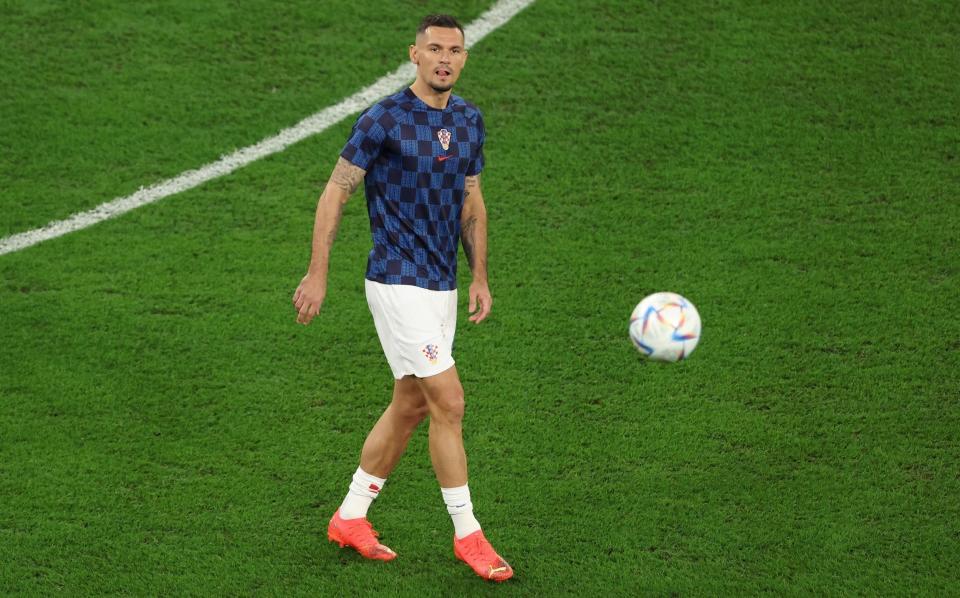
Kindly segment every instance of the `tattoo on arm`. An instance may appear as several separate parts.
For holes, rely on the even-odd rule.
[[[478,217],[474,215],[469,215],[462,220],[461,227],[461,237],[465,255],[472,270],[476,269],[478,265],[476,262],[477,257],[476,252],[476,229],[478,221]],[[471,194],[480,192],[480,179],[479,175],[465,177],[464,202],[466,203]]]
[[[331,177],[331,181],[336,185],[345,191],[348,195],[352,195],[356,190],[366,173],[363,169],[340,157],[337,162]]]
[[[475,254],[474,249],[475,243],[474,234],[477,221],[477,217],[469,217],[463,222],[461,227],[462,231],[462,235],[461,235],[463,247],[471,269],[475,268]]]
[[[480,175],[469,176],[465,177],[465,197],[470,193],[474,191],[479,190],[480,186]]]

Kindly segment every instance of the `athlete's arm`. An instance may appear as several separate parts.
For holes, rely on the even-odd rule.
[[[337,162],[317,205],[312,243],[312,255],[307,274],[302,279],[293,296],[293,303],[298,312],[297,321],[306,326],[319,312],[326,295],[329,254],[341,220],[343,207],[365,176],[365,171],[341,157]]]
[[[488,285],[487,260],[487,215],[480,185],[480,174],[466,177],[464,195],[464,203],[461,215],[461,239],[472,274],[472,282],[469,289],[469,303],[470,321],[478,323],[485,319],[490,312],[492,305],[492,298]]]

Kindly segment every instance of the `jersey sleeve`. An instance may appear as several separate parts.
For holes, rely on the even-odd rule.
[[[375,105],[360,115],[355,123],[349,138],[340,154],[344,159],[365,170],[369,170],[370,166],[379,155],[387,133],[386,122],[389,118],[388,114],[380,105]]]
[[[485,160],[484,159],[485,126],[482,116],[478,111],[476,116],[477,122],[477,130],[478,140],[477,151],[467,166],[466,176],[478,176],[483,169]]]

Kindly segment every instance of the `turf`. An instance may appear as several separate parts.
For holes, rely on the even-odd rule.
[[[325,522],[341,499],[364,437],[385,404],[391,383],[361,291],[369,235],[361,196],[349,202],[332,258],[329,298],[311,327],[296,326],[289,298],[307,263],[314,201],[350,128],[350,121],[231,175],[116,219],[0,259],[0,593],[52,594],[474,594],[947,594],[957,592],[960,545],[960,290],[958,286],[960,118],[956,112],[960,10],[948,3],[561,2],[541,0],[475,47],[457,91],[483,108],[489,132],[484,189],[489,211],[494,314],[479,327],[461,320],[456,355],[467,394],[466,440],[477,516],[518,573],[510,583],[490,588],[452,558],[450,533],[421,430],[372,511],[372,519],[401,559],[374,565],[325,542]],[[5,86],[0,87],[0,234],[24,231],[202,164],[291,124],[395,68],[419,16],[440,2],[385,2],[370,19],[359,3],[330,3],[322,14],[310,3],[219,2],[200,12],[190,3],[0,3],[0,48]],[[643,362],[626,337],[626,319],[641,297],[659,289],[681,292],[696,304],[704,320],[704,338],[689,361],[667,366]],[[468,21],[487,6],[480,1],[443,4]]]

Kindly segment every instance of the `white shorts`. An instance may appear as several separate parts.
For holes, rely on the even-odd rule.
[[[456,327],[457,291],[433,291],[414,286],[386,284],[365,280],[365,290],[368,303],[383,350],[395,379],[399,379],[411,374],[420,377],[428,377],[441,373],[454,365],[452,350]]]

